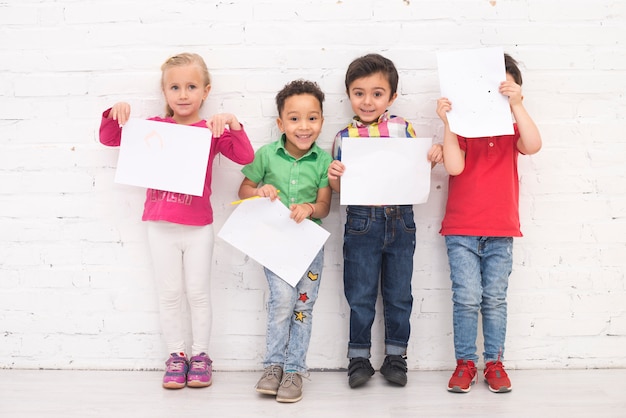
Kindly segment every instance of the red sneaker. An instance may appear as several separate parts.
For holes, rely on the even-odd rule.
[[[486,363],[484,374],[485,380],[488,384],[490,391],[497,393],[503,393],[508,392],[512,390],[512,386],[507,374],[504,370],[504,367],[501,361],[494,362],[490,362]]]
[[[470,391],[471,387],[477,380],[477,370],[473,361],[471,360],[457,360],[457,366],[452,376],[449,381],[447,390],[451,392],[462,393],[466,393]]]

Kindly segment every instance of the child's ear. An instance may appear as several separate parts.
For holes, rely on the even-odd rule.
[[[388,106],[390,106],[396,99],[398,95],[397,92],[393,94],[390,99],[389,102]]]
[[[279,116],[276,120],[277,125],[281,133],[284,133],[284,128],[282,119]]]
[[[203,99],[204,101],[207,97],[211,89],[211,84],[209,84],[205,86],[205,90]]]

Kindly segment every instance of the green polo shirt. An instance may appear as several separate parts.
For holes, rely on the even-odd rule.
[[[329,153],[323,150],[315,142],[307,153],[298,159],[290,155],[283,146],[286,139],[284,133],[280,140],[262,146],[255,154],[254,161],[242,168],[243,174],[253,182],[272,185],[280,190],[279,197],[282,203],[288,207],[292,204],[316,203],[318,189],[329,186],[327,171],[332,159]],[[321,219],[313,218],[316,223],[321,224]]]

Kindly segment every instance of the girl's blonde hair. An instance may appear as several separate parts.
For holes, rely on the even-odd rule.
[[[184,52],[170,57],[162,64],[161,69],[162,72],[161,83],[163,89],[163,82],[165,71],[173,67],[187,65],[197,65],[202,73],[204,81],[204,87],[205,87],[211,84],[211,78],[206,63],[200,55],[193,53],[188,53]],[[166,117],[173,117],[173,111],[170,106],[166,103]]]

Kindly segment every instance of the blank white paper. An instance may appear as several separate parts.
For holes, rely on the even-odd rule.
[[[425,203],[428,199],[430,190],[431,164],[426,157],[432,145],[432,138],[342,138],[342,162],[346,168],[341,180],[340,205],[404,205]]]

